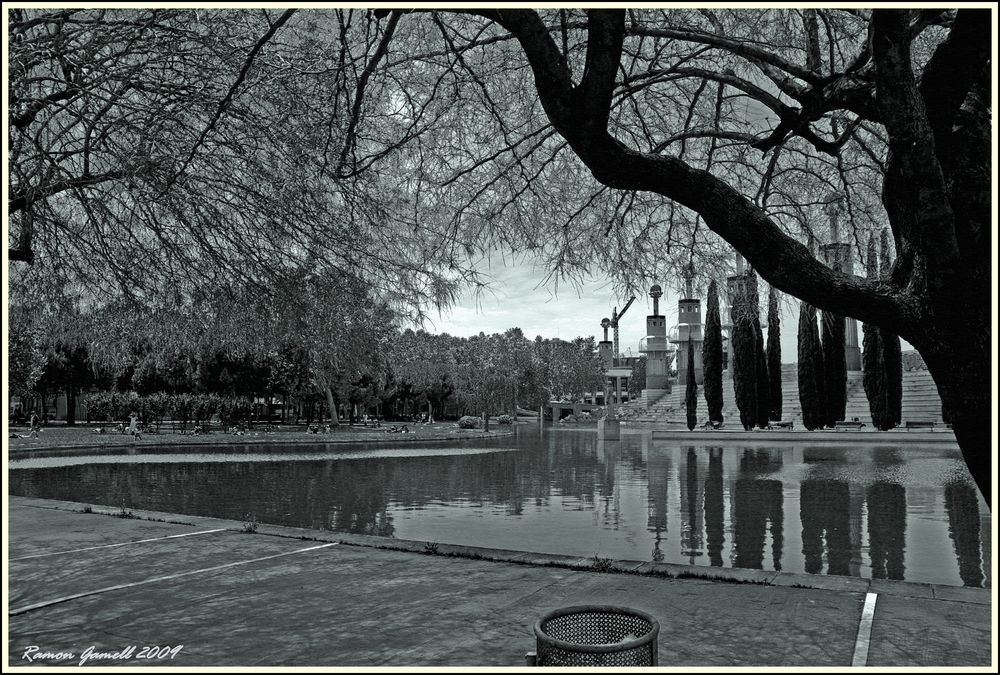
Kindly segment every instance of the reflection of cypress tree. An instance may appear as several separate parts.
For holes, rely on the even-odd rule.
[[[870,547],[872,578],[883,579],[904,580],[904,560],[906,517],[906,503],[905,488],[898,484],[880,481],[871,485],[867,491],[868,528]]]
[[[704,490],[704,505],[707,552],[711,566],[721,567],[723,563],[721,552],[725,539],[723,481],[722,448],[709,448],[709,459],[708,470]]]
[[[709,420],[720,423],[724,420],[722,412],[723,406],[723,348],[717,284],[713,279],[709,285],[707,301],[704,344],[703,342],[703,372],[704,392]]]
[[[977,491],[970,483],[953,481],[945,485],[945,504],[949,520],[949,534],[953,542],[958,561],[960,579],[966,587],[982,587],[984,579],[980,534],[981,526]]]
[[[773,569],[777,571],[782,570],[781,561],[783,550],[783,517],[784,495],[781,481],[775,480],[764,481],[763,489],[767,492],[769,505],[768,516],[771,523],[772,553],[772,561]]]
[[[845,575],[850,573],[851,547],[849,529],[849,487],[845,481],[821,479],[805,479],[800,486],[800,516],[802,524],[802,539],[806,573],[814,574],[822,572],[823,553],[825,548],[828,562],[828,574]]]
[[[734,482],[733,497],[734,567],[762,569],[767,526],[769,520],[772,537],[772,562],[775,570],[780,570],[783,539],[783,495],[781,482],[744,474]],[[770,450],[755,451],[746,449],[741,458],[741,472],[747,474],[760,470],[768,470],[776,464]]]
[[[761,499],[758,481],[753,478],[742,477],[736,480],[733,486],[733,502],[734,506],[733,527],[734,567],[756,569],[762,569],[764,540],[766,532],[766,511]]]

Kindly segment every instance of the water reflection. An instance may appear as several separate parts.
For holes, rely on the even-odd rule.
[[[693,564],[987,586],[990,518],[956,452],[947,448],[706,447],[652,440],[649,435],[626,435],[619,441],[599,441],[593,432],[544,430],[533,425],[515,439],[491,441],[497,453],[289,460],[278,455],[265,461],[196,462],[187,457],[150,463],[87,463],[50,468],[18,469],[11,463],[10,493],[99,504],[239,519],[251,512],[263,523],[586,556],[595,555]]]
[[[706,545],[710,566],[723,567],[722,549],[725,543],[725,515],[723,477],[723,449],[718,447],[708,448],[708,467],[704,490],[704,505],[706,532]]]
[[[868,531],[872,578],[881,579],[903,580],[905,569],[904,560],[906,521],[906,492],[903,486],[883,481],[878,481],[869,487],[866,494],[868,518]]]
[[[733,494],[734,567],[763,569],[765,542],[769,522],[772,545],[772,560],[771,569],[780,570],[783,540],[783,491],[781,481],[767,478],[767,474],[780,470],[783,460],[780,451],[768,449],[744,449],[741,454],[739,476],[734,482],[732,490]]]
[[[980,540],[981,525],[976,490],[971,485],[952,481],[945,486],[945,502],[949,523],[949,531],[958,559],[960,577],[965,586],[982,587],[984,579]]]

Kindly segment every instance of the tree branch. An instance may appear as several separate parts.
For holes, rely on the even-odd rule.
[[[245,79],[257,55],[274,35],[297,10],[293,9],[286,9],[282,14],[269,28],[253,47],[247,57],[236,79],[223,99],[219,104],[215,113],[209,123],[202,131],[180,169],[174,175],[168,183],[167,188],[181,175],[186,171],[187,167],[194,158],[200,146],[222,116],[234,97],[238,89]]]
[[[859,278],[832,270],[811,256],[805,246],[785,234],[763,211],[726,183],[703,170],[696,169],[675,157],[646,154],[632,150],[610,135],[607,130],[587,123],[588,118],[576,105],[575,93],[568,85],[568,75],[557,68],[558,49],[536,13],[528,10],[502,10],[496,13],[501,24],[513,33],[522,47],[534,74],[537,93],[554,126],[599,182],[615,189],[648,191],[662,195],[700,214],[708,226],[744,255],[769,283],[816,306],[876,324],[894,321],[902,334],[915,325],[915,312],[885,287]],[[690,33],[667,30],[648,30],[648,34],[689,39]],[[810,74],[801,73],[811,80],[817,79]]]
[[[907,10],[874,10],[872,20],[872,46],[876,69],[877,103],[889,138],[890,166],[886,189],[896,192],[889,198],[896,203],[904,202],[910,205],[904,218],[895,218],[893,225],[899,235],[909,239],[928,255],[927,279],[930,287],[940,288],[947,284],[951,276],[961,269],[953,212],[948,197],[943,172],[935,151],[935,142],[923,98],[919,92],[912,72]]]

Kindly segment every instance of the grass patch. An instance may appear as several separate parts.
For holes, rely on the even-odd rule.
[[[247,534],[257,534],[259,523],[253,513],[246,513],[243,517],[243,525],[240,532]]]
[[[605,573],[616,571],[613,559],[609,557],[605,558],[601,558],[596,553],[590,566],[593,571]]]
[[[127,510],[123,501],[120,507],[119,511],[114,514],[115,517],[125,519],[134,519],[139,518],[131,510]]]

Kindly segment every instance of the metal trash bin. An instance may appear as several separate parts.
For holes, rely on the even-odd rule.
[[[656,666],[658,661],[657,653],[658,621],[646,613],[633,609],[611,606],[584,605],[557,609],[543,616],[534,625],[536,640],[535,664],[539,666]]]

